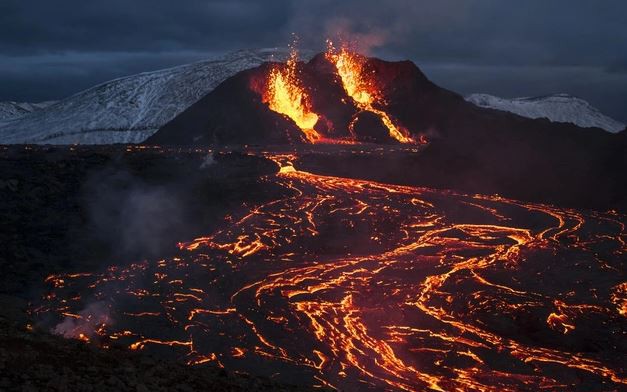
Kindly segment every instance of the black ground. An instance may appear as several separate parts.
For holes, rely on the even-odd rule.
[[[213,223],[222,219],[226,211],[237,211],[249,203],[259,203],[268,197],[257,184],[260,175],[276,171],[276,166],[267,160],[236,153],[208,155],[207,151],[184,151],[151,149],[127,151],[125,146],[86,148],[56,148],[19,146],[0,149],[0,244],[0,391],[199,391],[296,390],[266,379],[238,375],[212,366],[191,368],[176,362],[166,362],[144,355],[118,351],[102,351],[79,342],[62,339],[34,326],[27,313],[29,301],[42,295],[44,277],[53,273],[99,269],[115,260],[136,260],[173,249],[177,240],[189,238],[211,228]],[[135,219],[140,219],[142,227],[132,226]]]
[[[291,390],[270,380],[233,374],[213,367],[189,368],[180,364],[122,351],[104,352],[77,342],[63,340],[37,328],[26,312],[29,301],[44,294],[46,275],[62,272],[96,271],[108,265],[158,257],[168,257],[178,241],[189,240],[212,230],[226,218],[286,194],[286,189],[259,180],[265,175],[275,173],[279,168],[256,150],[251,154],[241,149],[210,153],[208,149],[125,146],[93,147],[32,147],[16,146],[0,148],[0,222],[0,360],[0,390],[137,390]],[[599,189],[580,188],[582,192],[569,199],[566,192],[542,193],[535,187],[532,166],[526,182],[495,182],[493,187],[486,187],[487,179],[506,178],[507,167],[489,166],[471,182],[473,173],[462,163],[438,166],[437,150],[374,146],[346,146],[298,147],[298,159],[293,162],[300,170],[400,184],[453,188],[455,178],[460,179],[457,189],[463,192],[497,192],[509,197],[533,201],[551,202],[559,206],[625,210],[625,193],[619,190],[608,197]],[[551,185],[558,191],[560,182]]]

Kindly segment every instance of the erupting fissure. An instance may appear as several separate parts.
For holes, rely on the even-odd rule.
[[[356,53],[350,51],[346,45],[342,45],[341,49],[336,49],[331,41],[327,41],[327,47],[326,58],[335,65],[338,75],[347,94],[353,99],[355,103],[361,110],[372,112],[378,116],[388,130],[390,137],[402,143],[410,143],[414,142],[409,133],[405,128],[395,123],[385,111],[374,106],[384,101],[380,94],[376,85],[368,73],[364,68],[364,58]]]
[[[292,119],[302,131],[309,142],[314,143],[322,138],[321,136],[314,128],[318,120],[319,116],[311,110],[309,98],[299,79],[297,67],[298,61],[298,53],[295,48],[292,48],[290,56],[286,64],[275,66],[271,71],[268,77],[266,90],[263,95],[263,102],[267,104],[271,110],[285,115]]]

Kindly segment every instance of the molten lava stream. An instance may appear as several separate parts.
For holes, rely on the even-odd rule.
[[[50,276],[51,291],[37,310],[43,320],[53,318],[58,322],[50,327],[74,336],[173,356],[194,365],[211,362],[229,369],[269,376],[290,383],[332,386],[343,390],[384,389],[423,391],[619,390],[627,385],[624,366],[614,348],[623,344],[627,285],[619,272],[626,253],[624,216],[582,212],[488,196],[471,195],[319,175],[296,170],[296,155],[265,154],[280,165],[280,172],[263,180],[290,190],[291,195],[257,206],[214,233],[182,245],[179,257],[110,269],[100,274]],[[107,308],[110,313],[105,319],[89,312]],[[85,306],[95,300],[100,306]]]
[[[328,40],[328,49],[326,54],[326,58],[335,65],[337,73],[347,94],[352,98],[358,107],[362,110],[372,112],[378,116],[388,130],[390,136],[401,143],[413,143],[414,141],[405,128],[395,123],[385,111],[375,107],[383,101],[372,76],[368,74],[364,67],[365,58],[351,51],[344,45],[338,50],[334,48],[332,43]]]

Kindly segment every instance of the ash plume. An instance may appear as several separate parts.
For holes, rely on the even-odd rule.
[[[350,2],[337,2],[326,0],[311,2],[300,2],[294,6],[292,17],[288,25],[290,30],[298,33],[306,47],[319,47],[325,38],[339,41],[350,42],[358,52],[368,55],[385,46],[395,47],[408,45],[419,37],[435,29],[440,30],[443,26],[462,23],[468,20],[471,6],[468,2],[461,2],[454,0],[448,0],[437,2],[402,0],[389,1],[382,7],[380,2],[368,0],[357,4]]]

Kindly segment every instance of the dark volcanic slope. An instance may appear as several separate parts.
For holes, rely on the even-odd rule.
[[[302,133],[292,121],[285,117],[268,109],[266,105],[261,102],[261,97],[250,88],[252,81],[266,75],[271,64],[266,64],[250,70],[243,71],[221,83],[216,89],[169,122],[145,143],[152,144],[203,145],[254,144],[282,144],[292,141],[301,141]]]

